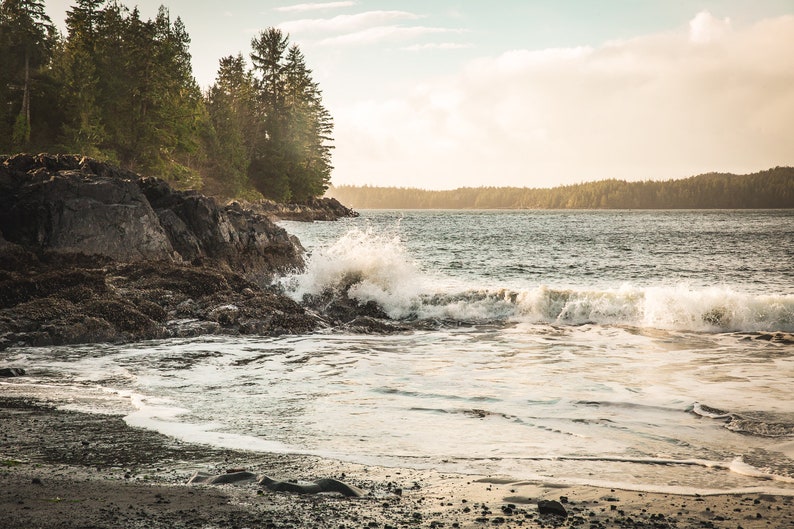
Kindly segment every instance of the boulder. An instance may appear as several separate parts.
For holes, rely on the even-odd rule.
[[[538,510],[539,514],[544,515],[551,515],[565,518],[569,515],[563,505],[559,502],[554,500],[539,500],[538,503]]]
[[[50,249],[103,255],[119,260],[173,259],[173,249],[153,210],[134,181],[85,174],[77,170],[62,170],[54,173],[40,168],[24,180],[13,195],[13,201],[0,211],[0,228],[7,239],[24,247],[38,249]],[[12,196],[9,192],[6,201]]]
[[[269,283],[275,275],[303,267],[302,250],[293,238],[266,217],[236,205],[221,207],[212,199],[193,191],[177,191],[163,180],[139,175],[90,158],[68,155],[20,154],[0,159],[0,250],[12,243],[34,253],[54,251],[105,257],[120,262],[155,261],[202,264],[235,271],[262,285]]]

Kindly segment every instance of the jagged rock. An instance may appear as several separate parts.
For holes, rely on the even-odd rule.
[[[362,332],[393,332],[385,314],[373,303],[361,305],[345,296],[316,300],[329,315],[308,310],[269,286],[273,276],[303,266],[300,243],[261,213],[256,213],[235,203],[221,208],[214,200],[195,192],[174,190],[163,180],[142,176],[88,158],[66,155],[0,155],[0,350],[15,346],[43,346],[100,342],[120,342],[221,333],[272,335],[309,332],[330,323],[343,324],[363,315],[350,326]],[[344,206],[331,203],[330,209]]]
[[[315,221],[332,221],[349,217],[359,217],[358,213],[351,209],[346,207],[334,198],[312,198],[304,204],[282,204],[267,200],[261,201],[252,206],[254,210],[275,219],[310,222]]]
[[[91,268],[65,267],[49,253],[44,261],[31,254],[24,254],[25,259],[11,261],[12,267],[24,262],[24,268],[0,269],[0,350],[16,345],[41,346],[99,342],[122,342],[169,337],[184,337],[208,334],[250,334],[273,335],[310,332],[320,324],[320,319],[289,298],[261,287],[232,272],[207,267],[166,262],[113,263],[100,259]],[[82,259],[70,259],[82,265],[91,265],[91,258],[82,255]]]
[[[0,368],[0,377],[10,378],[11,377],[17,377],[26,375],[26,371],[21,368]]]
[[[235,206],[221,207],[212,199],[192,191],[176,191],[161,179],[141,176],[92,159],[77,156],[20,154],[0,159],[0,248],[12,243],[35,253],[52,250],[65,251],[75,254],[97,255],[124,262],[145,261],[164,261],[213,265],[236,271],[263,285],[268,283],[274,275],[302,267],[301,249],[289,235],[263,215]]]
[[[78,170],[51,171],[42,165],[16,181],[20,187],[2,190],[4,204],[0,209],[0,226],[6,239],[27,248],[36,249],[52,249],[104,255],[120,260],[135,260],[172,258],[173,250],[156,216],[135,181],[86,174]]]

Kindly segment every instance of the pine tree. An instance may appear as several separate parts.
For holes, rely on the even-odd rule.
[[[246,194],[248,186],[248,170],[253,150],[253,139],[257,137],[257,121],[252,118],[255,105],[255,90],[252,75],[247,69],[242,54],[230,56],[221,59],[215,84],[209,90],[206,97],[206,103],[212,125],[212,132],[209,157],[211,161],[209,171],[217,184],[216,192],[229,197],[238,197]]]
[[[249,178],[254,187],[267,197],[284,203],[290,199],[290,190],[287,170],[287,155],[284,149],[284,69],[282,60],[288,44],[288,38],[277,28],[270,28],[252,40],[252,52],[250,56],[253,64],[255,81],[258,93],[256,112],[257,118],[261,120],[262,126],[261,134],[256,138],[249,170]]]
[[[67,14],[66,23],[68,31],[68,36],[59,60],[58,73],[62,86],[61,95],[62,105],[66,112],[62,129],[62,141],[67,150],[93,156],[102,156],[101,145],[105,138],[105,131],[98,102],[100,98],[99,91],[100,66],[98,54],[98,38],[104,14],[102,8],[106,0],[76,0],[76,4]]]
[[[324,192],[330,179],[330,159],[332,123],[330,115],[323,106],[319,87],[313,80],[302,53],[297,45],[289,46],[288,38],[278,28],[268,28],[252,41],[253,50],[251,54],[258,93],[257,114],[263,125],[263,133],[258,137],[249,169],[249,177],[254,186],[267,197],[282,201],[290,200],[303,202]]]
[[[11,91],[22,92],[18,102],[18,109],[11,132],[12,145],[18,148],[27,148],[31,145],[32,123],[32,114],[31,103],[34,78],[37,71],[48,63],[57,39],[57,33],[45,11],[43,2],[32,0],[4,0],[0,9],[0,44],[6,48],[1,50],[5,57],[4,64],[7,68],[4,81],[6,94]]]

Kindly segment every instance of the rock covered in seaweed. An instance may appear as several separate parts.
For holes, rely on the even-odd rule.
[[[117,342],[212,333],[241,334],[279,334],[311,331],[318,322],[294,301],[272,291],[268,285],[276,275],[303,266],[299,243],[265,217],[236,206],[221,207],[200,193],[174,190],[163,180],[144,177],[89,158],[67,155],[18,155],[0,158],[0,350],[13,345],[35,346],[101,342]]]
[[[0,350],[13,346],[37,346],[105,342],[121,342],[212,334],[262,334],[306,333],[329,324],[343,324],[363,314],[360,308],[335,303],[327,317],[308,310],[271,287],[274,277],[303,267],[301,243],[271,221],[265,211],[255,212],[236,203],[220,207],[213,199],[192,191],[178,191],[162,180],[139,175],[93,159],[71,155],[23,154],[0,157]],[[359,322],[355,328],[375,329]],[[331,209],[343,206],[325,201]],[[376,309],[365,306],[365,316]]]
[[[141,261],[122,263],[80,255],[76,256],[49,251],[38,256],[17,246],[12,259],[0,259],[0,350],[16,345],[39,346],[103,342],[124,342],[171,337],[186,337],[207,334],[249,334],[272,335],[309,332],[317,326],[317,319],[292,300],[230,271],[164,261]],[[0,258],[8,253],[0,249]]]

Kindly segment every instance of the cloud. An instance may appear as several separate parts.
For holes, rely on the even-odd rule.
[[[416,44],[400,48],[405,51],[421,51],[437,49],[440,50],[446,50],[467,49],[475,47],[470,43],[463,43],[444,42],[440,43],[434,43]]]
[[[305,19],[283,22],[278,27],[287,32],[301,33],[318,32],[331,33],[352,32],[359,31],[367,27],[378,26],[403,20],[416,20],[422,17],[413,13],[402,11],[369,11],[350,15],[340,15],[330,18]]]
[[[463,30],[433,27],[417,26],[401,26],[392,25],[388,26],[377,26],[358,31],[324,39],[319,43],[322,45],[353,45],[368,44],[388,40],[407,40],[424,36],[429,35],[449,33],[459,33]]]
[[[729,17],[719,20],[706,10],[697,14],[689,23],[690,31],[689,37],[692,42],[699,43],[706,43],[723,37],[731,28],[731,23]]]
[[[334,110],[336,129],[334,182],[444,188],[483,185],[550,186],[603,178],[666,179],[715,170],[750,172],[778,165],[794,165],[791,143],[794,128],[794,15],[768,19],[746,27],[733,27],[728,20],[700,12],[683,31],[653,34],[594,47],[510,51],[470,62],[455,75],[429,82],[395,99],[363,101]]]
[[[282,12],[305,12],[312,11],[336,9],[355,6],[355,2],[351,1],[336,1],[338,2],[314,3],[305,3],[279,7],[274,8],[275,11]]]

